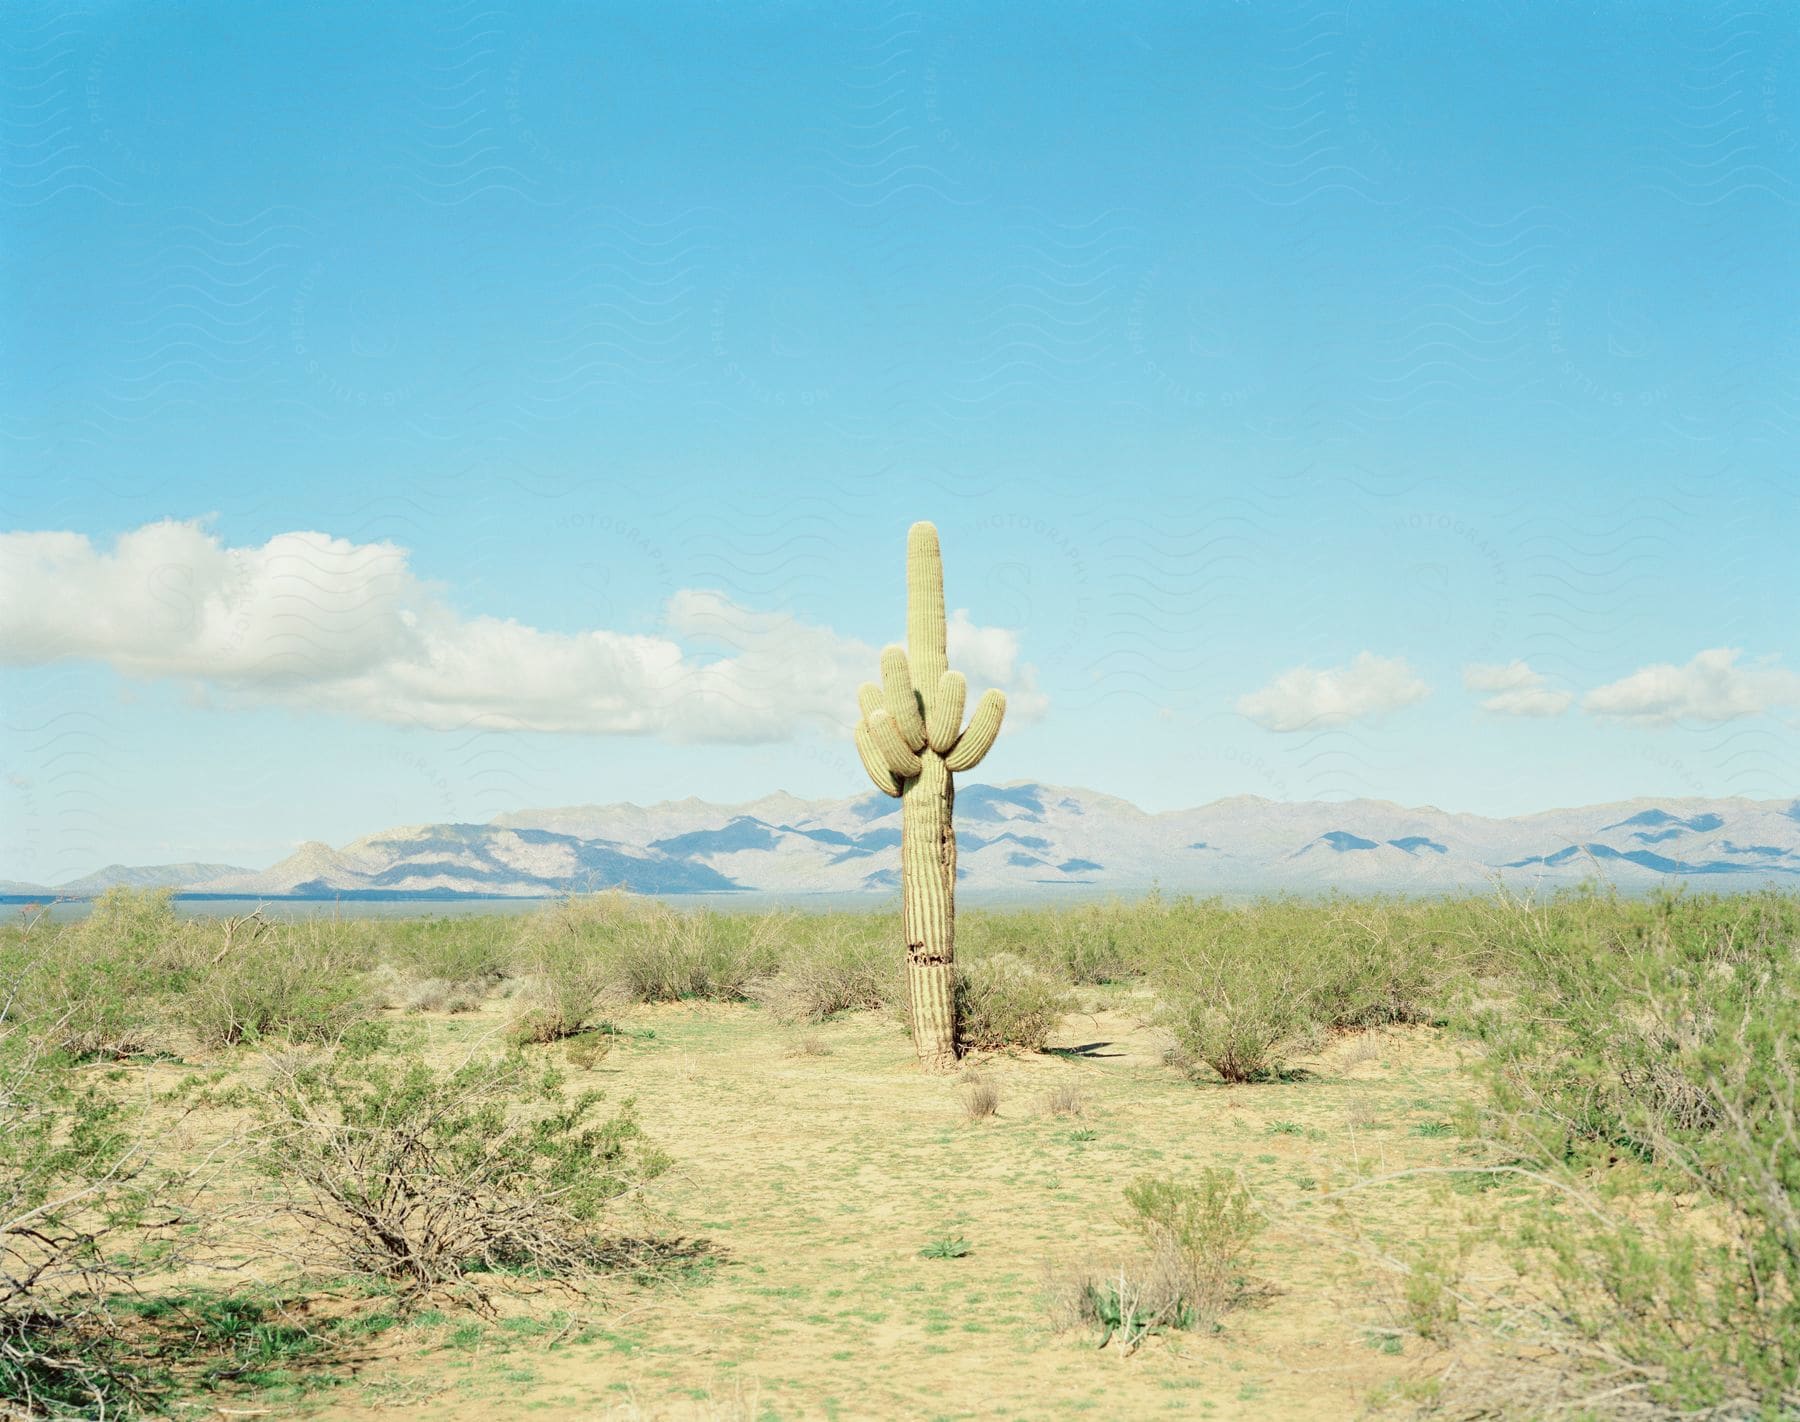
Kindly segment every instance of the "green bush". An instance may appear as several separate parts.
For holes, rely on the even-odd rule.
[[[1467,978],[1468,942],[1456,933],[1459,923],[1454,900],[1444,906],[1379,899],[1333,900],[1322,908],[1289,908],[1310,918],[1313,935],[1310,996],[1315,1019],[1325,1026],[1343,1028],[1444,1021],[1449,1017]]]
[[[1130,950],[1136,915],[1128,906],[1114,905],[1079,905],[1049,910],[975,911],[959,914],[958,935],[959,957],[972,961],[1004,953],[1021,957],[1049,976],[1074,984],[1095,984],[1124,981],[1140,970]]]
[[[387,929],[387,959],[406,979],[435,980],[471,986],[503,979],[515,964],[516,921],[500,915],[460,916],[395,921]]]
[[[1540,906],[1512,905],[1503,926],[1519,995],[1509,1009],[1485,1012],[1478,1025],[1489,1051],[1492,1106],[1482,1130],[1554,1184],[1516,1241],[1550,1283],[1539,1305],[1540,1339],[1580,1372],[1596,1360],[1669,1415],[1776,1416],[1800,1407],[1800,898],[1769,893],[1728,899],[1683,895],[1633,903],[1587,893]]]
[[[964,1051],[1042,1050],[1050,1034],[1075,1005],[1070,989],[1012,954],[998,954],[957,966],[956,985],[959,1044]]]
[[[1195,926],[1186,943],[1168,946],[1152,966],[1152,977],[1159,999],[1158,1022],[1173,1036],[1173,1059],[1190,1071],[1203,1064],[1231,1084],[1278,1079],[1297,1048],[1315,1029],[1311,924],[1290,906],[1213,918]]]
[[[277,1073],[258,1109],[263,1130],[259,1164],[285,1190],[285,1204],[348,1269],[410,1285],[430,1287],[476,1271],[519,1269],[567,1277],[599,1266],[605,1252],[601,1227],[615,1202],[667,1168],[667,1159],[646,1144],[629,1100],[608,1118],[596,1118],[599,1092],[564,1093],[561,1074],[512,1054],[500,1060],[471,1059],[449,1069],[434,1068],[418,1056],[380,1057],[386,1035],[366,1026],[317,1061]]]
[[[165,984],[128,959],[88,951],[74,939],[37,940],[12,951],[0,965],[12,995],[13,1009],[46,1047],[78,1060],[123,1059],[159,1049],[165,1034],[157,995]]]
[[[94,900],[87,915],[64,928],[66,937],[120,957],[130,957],[165,967],[171,960],[171,949],[182,937],[183,924],[173,910],[173,888],[143,889],[115,886]]]
[[[204,1046],[220,1046],[272,1036],[324,1041],[367,1010],[361,979],[373,961],[378,929],[368,921],[316,918],[277,924],[254,914],[234,918],[184,919],[174,915],[170,892],[113,889],[96,901],[88,917],[60,927],[32,929],[0,950],[0,969],[14,986],[14,1010],[44,1044],[77,1059],[124,1057],[170,1048],[175,1029],[186,1027]]]
[[[1117,1338],[1130,1352],[1152,1335],[1166,1329],[1216,1327],[1220,1316],[1242,1297],[1251,1248],[1264,1223],[1243,1184],[1228,1171],[1206,1168],[1191,1183],[1160,1176],[1143,1176],[1125,1191],[1130,1223],[1147,1246],[1148,1257],[1102,1272],[1084,1271],[1059,1287],[1065,1320],[1099,1328],[1102,1346]]]
[[[1538,1158],[1572,1160],[1624,1153],[1643,1162],[1665,1161],[1710,1135],[1735,1108],[1759,1120],[1778,1089],[1800,942],[1800,911],[1783,895],[1763,895],[1729,899],[1672,896],[1636,903],[1613,901],[1605,915],[1594,915],[1585,896],[1515,910],[1509,942],[1518,999],[1477,1018],[1476,1028],[1487,1040],[1508,1130]],[[1733,1103],[1727,1086],[1735,1081],[1743,1099]]]
[[[1043,909],[973,910],[959,916],[958,951],[972,959],[1004,952],[1023,957],[1048,974],[1076,985],[1125,983],[1144,977],[1156,962],[1197,933],[1210,933],[1215,922],[1232,914],[1218,899],[1168,898],[1154,890],[1139,900],[1079,904]]]
[[[28,1025],[41,1044],[77,1059],[124,1058],[160,1048],[168,1027],[161,1007],[167,995],[183,989],[197,952],[193,929],[174,915],[171,890],[140,891],[121,887],[110,890],[94,902],[88,917],[63,925],[40,924],[8,945],[0,959],[12,1002],[13,1021]]]
[[[619,981],[633,1000],[645,1002],[701,999],[743,1001],[751,984],[773,972],[780,960],[780,952],[789,924],[785,914],[730,914],[678,911],[657,905],[643,914],[635,930],[614,940],[612,958]]]
[[[156,1381],[131,1359],[116,1311],[117,1299],[151,1268],[149,1253],[137,1235],[155,1206],[154,1225],[171,1226],[180,1216],[147,1173],[124,1109],[81,1080],[62,1058],[44,1055],[41,1047],[0,1012],[0,1400],[18,1405],[28,1415],[92,1417],[134,1414],[150,1402]]]
[[[817,1022],[841,1011],[874,1010],[903,999],[905,990],[900,958],[887,925],[869,916],[835,915],[807,923],[808,932],[795,934],[777,972],[747,985],[747,995],[767,1008],[779,1020],[786,1022]]]
[[[178,1004],[179,1017],[203,1046],[221,1047],[276,1038],[297,1042],[329,1042],[373,1009],[363,977],[372,958],[368,929],[319,917],[274,925],[251,941],[232,945],[190,976]]]
[[[1229,1170],[1203,1168],[1192,1183],[1156,1176],[1143,1176],[1124,1192],[1134,1223],[1177,1292],[1198,1319],[1212,1319],[1236,1297],[1243,1285],[1242,1273],[1250,1246],[1264,1224],[1243,1184]]]
[[[489,984],[486,979],[460,983],[437,979],[422,979],[409,984],[399,1004],[408,1013],[435,1013],[460,1014],[478,1011]]]
[[[520,1042],[549,1042],[571,1037],[598,1025],[630,998],[620,983],[612,949],[638,911],[622,894],[604,894],[570,899],[533,915],[525,925],[514,960],[515,970],[524,975],[519,999],[521,1010],[512,1027],[514,1038]]]
[[[530,918],[524,927],[515,956],[519,969],[533,978],[531,1010],[563,1036],[601,1011],[606,1002],[656,1002],[698,998],[729,1001],[745,999],[752,985],[775,971],[788,924],[785,916],[680,911],[617,891],[574,897]]]

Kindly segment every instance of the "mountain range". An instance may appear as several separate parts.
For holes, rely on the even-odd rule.
[[[1440,891],[1491,886],[1497,879],[1523,889],[1600,878],[1628,891],[1684,879],[1713,886],[1800,885],[1800,802],[1717,798],[1643,799],[1501,819],[1365,800],[1290,803],[1243,795],[1187,810],[1152,813],[1095,791],[1033,783],[961,786],[956,799],[960,880],[968,890],[1006,894],[1140,892],[1155,884],[1174,892]],[[55,889],[4,883],[0,892],[83,896],[117,883],[174,885],[188,892],[224,896],[376,898],[557,895],[616,886],[662,895],[751,891],[764,895],[886,894],[898,887],[899,806],[881,794],[812,802],[779,793],[742,805],[717,805],[691,798],[652,805],[588,805],[513,812],[483,824],[433,824],[385,830],[337,848],[313,841],[266,870],[199,864],[107,869]]]
[[[234,864],[184,862],[150,866],[110,865],[82,877],[50,887],[20,881],[0,880],[0,895],[11,896],[42,894],[68,898],[87,897],[117,886],[144,888],[172,887],[181,889],[222,876],[254,873]]]

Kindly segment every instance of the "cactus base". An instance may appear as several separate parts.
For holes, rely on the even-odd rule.
[[[955,970],[953,963],[924,961],[908,956],[907,982],[912,1034],[920,1065],[927,1070],[944,1070],[955,1067],[958,1057],[954,1008]]]

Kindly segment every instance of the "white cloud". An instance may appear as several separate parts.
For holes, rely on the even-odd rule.
[[[1038,720],[1048,708],[1048,697],[1038,690],[1035,666],[1019,662],[1020,647],[1017,633],[1010,629],[975,626],[965,609],[956,609],[947,620],[947,654],[949,666],[964,673],[972,700],[990,687],[1000,687],[1008,692],[1007,716],[1018,721]]]
[[[316,532],[283,533],[259,547],[229,548],[198,522],[163,521],[123,534],[109,552],[72,533],[0,533],[0,663],[31,664],[74,658],[105,662],[130,677],[184,680],[214,699],[318,708],[396,724],[608,734],[654,734],[681,741],[767,742],[785,739],[807,721],[844,726],[854,716],[854,686],[876,674],[877,648],[790,615],[749,610],[710,590],[681,590],[668,601],[659,633],[550,632],[498,617],[462,617],[438,588],[412,573],[405,550],[391,543],[357,544]],[[1032,666],[1020,663],[1015,633],[974,626],[959,612],[949,634],[974,687],[999,684],[1017,696],[1026,717],[1043,708]]]
[[[1552,717],[1562,715],[1574,701],[1573,693],[1549,689],[1543,675],[1534,671],[1521,659],[1507,664],[1472,664],[1464,667],[1462,677],[1465,689],[1486,694],[1481,703],[1483,709],[1496,714],[1529,717]]]
[[[1238,698],[1237,711],[1263,728],[1286,733],[1338,725],[1412,704],[1428,696],[1431,690],[1402,658],[1382,658],[1365,651],[1358,654],[1348,666],[1319,670],[1305,665],[1287,671],[1259,690]]]
[[[1775,657],[1762,657],[1745,666],[1738,665],[1741,649],[1718,648],[1701,651],[1684,666],[1657,663],[1640,669],[1619,680],[1586,693],[1582,707],[1591,714],[1663,726],[1684,720],[1720,722],[1800,705],[1800,674],[1777,666]]]

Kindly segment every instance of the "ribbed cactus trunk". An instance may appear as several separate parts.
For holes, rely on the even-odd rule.
[[[1005,698],[998,690],[986,692],[965,729],[962,720],[967,688],[962,674],[947,670],[947,638],[941,556],[936,529],[923,521],[912,526],[908,541],[908,647],[888,646],[881,656],[882,685],[866,683],[858,690],[861,713],[855,736],[864,766],[877,788],[902,800],[902,890],[910,1021],[919,1062],[932,1069],[951,1066],[957,1058],[954,958],[954,901],[956,874],[953,772],[974,768],[995,741],[1003,718]]]
[[[920,753],[921,774],[905,784],[902,799],[902,872],[903,924],[912,1033],[921,1064],[938,1069],[953,1064],[957,1054],[954,978],[954,901],[957,849],[953,824],[954,784],[943,757],[927,747]]]

